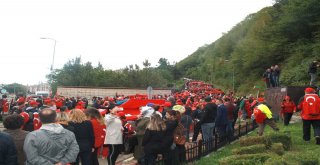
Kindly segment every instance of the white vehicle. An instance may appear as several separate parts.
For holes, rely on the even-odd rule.
[[[49,95],[49,91],[36,91],[35,93],[37,96],[48,97]]]

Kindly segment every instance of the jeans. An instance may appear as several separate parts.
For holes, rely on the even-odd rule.
[[[227,138],[229,141],[232,140],[233,134],[234,133],[233,130],[233,120],[229,120],[228,123],[226,130],[227,136]]]
[[[315,73],[309,73],[311,78],[310,82],[310,86],[315,86],[316,84],[316,80],[317,74]]]
[[[209,140],[213,138],[213,134],[215,125],[215,123],[203,123],[201,126],[202,132],[202,134],[203,138],[201,138],[205,141]]]
[[[279,87],[280,86],[279,81],[279,76],[274,76],[275,87]]]
[[[303,120],[303,138],[305,141],[309,141],[310,140],[311,132],[311,124],[314,130],[314,135],[317,136],[315,137],[320,136],[320,120]]]

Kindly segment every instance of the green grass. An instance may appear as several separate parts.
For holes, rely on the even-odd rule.
[[[315,140],[313,136],[313,129],[311,130],[312,134],[312,138],[310,142],[307,142],[303,141],[302,136],[302,123],[289,124],[291,125],[285,127],[282,123],[278,122],[277,124],[280,129],[280,132],[290,132],[290,133],[292,140],[292,147],[290,151],[284,153],[289,154],[294,154],[301,155],[301,153],[304,153],[312,151],[314,153],[320,153],[320,146],[315,144]],[[235,143],[228,145],[224,148],[219,151],[211,153],[208,157],[204,157],[195,164],[204,165],[219,165],[218,161],[222,158],[232,155],[232,149],[239,148],[240,146],[238,141],[235,142]],[[274,131],[268,126],[266,126],[265,133],[266,134],[271,133]],[[246,136],[257,136],[257,132],[258,128]]]

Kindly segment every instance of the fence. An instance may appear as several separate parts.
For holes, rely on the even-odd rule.
[[[239,124],[237,128],[233,130],[233,136],[229,137],[219,135],[215,130],[214,136],[212,139],[205,141],[201,140],[196,143],[190,143],[186,144],[185,149],[182,149],[185,147],[181,146],[171,153],[167,153],[164,157],[157,161],[157,165],[169,165],[190,164],[195,164],[196,161],[209,154],[216,151],[221,148],[227,144],[232,142],[244,135],[245,135],[257,128],[257,124],[254,122],[247,122],[243,125]]]

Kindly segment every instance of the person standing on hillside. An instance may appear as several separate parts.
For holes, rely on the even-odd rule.
[[[278,65],[275,65],[274,70],[274,75],[275,87],[279,87],[280,86],[279,79],[281,70],[280,69]]]
[[[310,64],[308,72],[311,78],[310,82],[310,86],[315,86],[317,81],[317,68],[320,67],[320,61],[319,59],[314,61]]]
[[[301,112],[301,116],[303,123],[303,138],[306,142],[310,141],[310,134],[311,124],[313,127],[314,131],[314,135],[316,139],[316,144],[320,146],[320,100],[319,96],[315,93],[316,91],[312,88],[306,88],[305,91],[305,95],[302,99],[301,97],[298,107],[299,110],[303,110]]]
[[[270,88],[271,84],[270,83],[271,75],[271,71],[269,68],[264,72],[263,77],[263,79],[266,83],[267,88]]]

